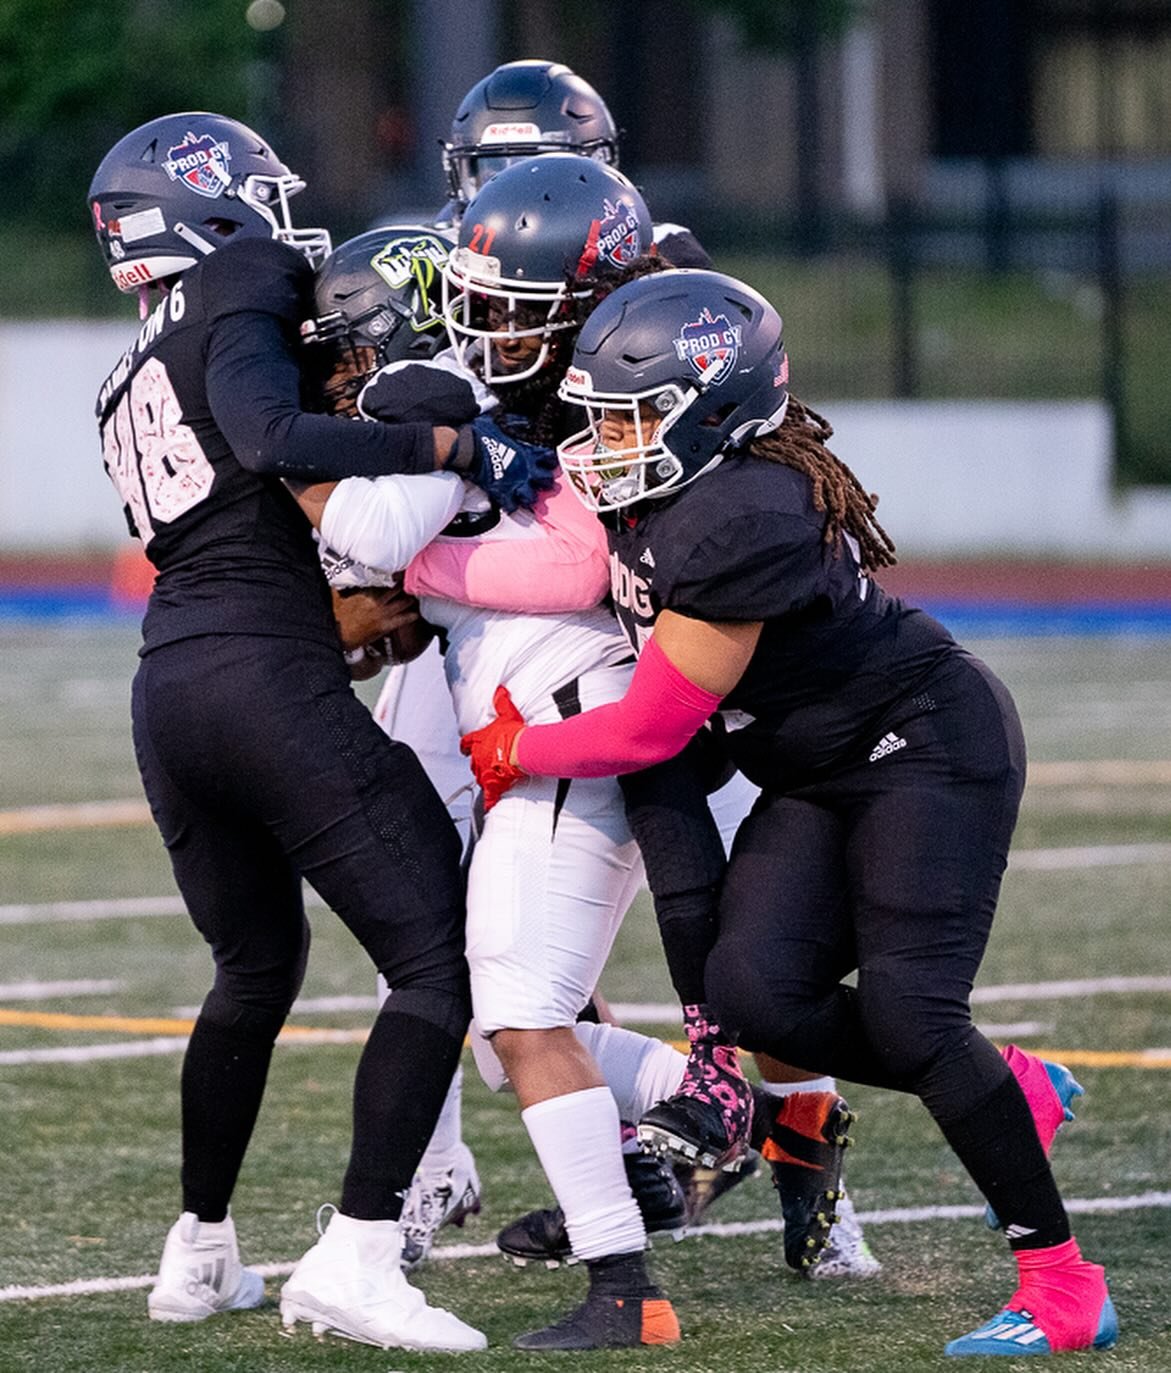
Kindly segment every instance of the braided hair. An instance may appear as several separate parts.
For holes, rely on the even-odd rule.
[[[785,465],[805,474],[811,482],[814,508],[826,514],[824,541],[839,548],[842,535],[852,536],[859,545],[861,569],[869,574],[896,563],[895,545],[875,518],[878,496],[866,492],[851,469],[826,446],[834,430],[829,422],[791,394],[784,419],[777,431],[751,439],[746,451],[754,456]]]

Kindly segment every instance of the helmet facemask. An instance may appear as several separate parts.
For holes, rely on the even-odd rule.
[[[288,202],[292,196],[305,189],[306,182],[294,174],[287,173],[280,175],[249,174],[234,190],[239,200],[260,216],[271,226],[273,237],[303,253],[314,267],[320,266],[332,248],[329,231],[323,228],[295,228],[292,223]]]
[[[682,484],[683,466],[669,444],[670,432],[701,394],[694,388],[670,384],[628,394],[594,392],[587,372],[571,367],[558,390],[561,400],[585,409],[587,425],[558,445],[558,455],[564,472],[582,503],[595,512],[620,509],[644,500],[668,495]]]
[[[526,129],[524,138],[515,138],[510,141],[486,141],[467,146],[445,143],[442,158],[451,198],[460,206],[466,206],[495,175],[511,166],[535,156],[550,153],[575,153],[609,165],[617,165],[617,150],[613,141],[600,139],[585,143],[576,141],[571,130],[542,132],[533,124]]]
[[[521,382],[537,375],[548,364],[554,335],[580,327],[576,302],[589,296],[590,292],[572,292],[566,282],[544,282],[502,278],[499,258],[457,247],[443,268],[443,318],[451,345],[461,364],[476,372],[491,387]]]

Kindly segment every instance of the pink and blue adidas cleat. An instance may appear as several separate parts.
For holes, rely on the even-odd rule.
[[[948,1344],[944,1350],[947,1356],[1013,1356],[1050,1354],[1056,1352],[1042,1329],[1034,1323],[1030,1313],[1006,1308],[983,1326]],[[1112,1301],[1107,1297],[1102,1309],[1097,1332],[1089,1349],[1100,1350],[1112,1348],[1118,1339],[1118,1321]]]
[[[1104,1269],[1082,1257],[1076,1241],[1072,1238],[1063,1244],[1040,1250],[1016,1252],[1015,1256],[1020,1272],[1020,1286],[1005,1308],[984,1325],[947,1344],[945,1353],[952,1357],[1041,1355],[1087,1349],[1100,1350],[1113,1348],[1119,1335],[1118,1318],[1106,1284]]]

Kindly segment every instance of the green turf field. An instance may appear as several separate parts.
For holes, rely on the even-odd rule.
[[[679,1350],[539,1357],[510,1350],[510,1337],[559,1315],[585,1290],[581,1270],[511,1269],[491,1246],[497,1228],[550,1196],[509,1100],[487,1095],[467,1058],[465,1129],[484,1179],[484,1212],[462,1231],[441,1231],[438,1257],[418,1277],[428,1296],[488,1332],[489,1351],[459,1358],[413,1354],[281,1335],[275,1301],[282,1275],[312,1241],[315,1207],[336,1198],[345,1157],[355,1042],[286,1044],[278,1049],[264,1110],[233,1206],[246,1261],[270,1268],[268,1307],[182,1328],[147,1321],[145,1291],[177,1208],[179,1025],[207,990],[207,958],[176,904],[161,845],[148,825],[80,826],[31,808],[141,798],[128,737],[128,688],[138,636],[133,625],[0,626],[0,1373],[329,1372],[579,1367],[688,1373],[910,1373],[943,1367],[942,1345],[992,1315],[1014,1286],[1003,1240],[982,1227],[976,1194],[916,1101],[846,1087],[859,1116],[846,1177],[884,1273],[864,1284],[805,1283],[782,1266],[773,1191],[758,1177],[719,1202],[704,1233],[656,1245],[653,1268],[674,1299],[685,1335]],[[1171,639],[1033,639],[973,643],[1018,694],[1034,768],[976,1012],[995,1037],[1063,1054],[1087,1089],[1076,1122],[1056,1141],[1055,1165],[1085,1251],[1108,1265],[1123,1335],[1114,1353],[1068,1357],[1069,1366],[1160,1373],[1171,1368],[1171,1325],[1166,1294],[1171,1245],[1171,963],[1167,930],[1171,899]],[[337,920],[314,908],[314,950],[296,1025],[362,1031],[370,1011],[321,1009],[322,998],[373,996],[373,977]],[[669,988],[649,911],[642,901],[631,914],[603,988],[613,1002],[669,1002]],[[914,1217],[914,1208],[958,1208],[958,1212]]]

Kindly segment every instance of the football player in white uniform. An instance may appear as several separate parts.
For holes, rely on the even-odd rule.
[[[518,792],[488,818],[473,850],[468,873],[468,953],[476,1020],[472,1043],[482,1075],[496,1089],[508,1082],[561,1209],[572,1249],[591,1275],[588,1299],[566,1318],[517,1340],[526,1349],[614,1347],[675,1342],[680,1334],[674,1311],[645,1269],[646,1227],[623,1162],[618,1102],[589,1046],[595,1041],[629,1065],[622,1107],[632,1120],[679,1085],[683,1057],[669,1047],[611,1027],[575,1025],[596,984],[623,916],[642,881],[641,856],[627,824],[621,791],[614,779],[563,784],[552,778]],[[336,576],[378,582],[397,572],[446,640],[443,662],[457,732],[466,732],[490,719],[495,684],[506,679],[534,717],[554,721],[622,696],[630,679],[631,654],[603,600],[609,580],[599,524],[559,485],[530,512],[505,512],[446,472],[420,482],[347,482],[308,489],[299,498],[329,549]],[[396,363],[375,376],[357,399],[363,417],[408,423],[421,395],[470,421],[489,404],[509,440],[550,444],[560,430],[556,389],[572,337],[603,285],[643,255],[652,242],[649,216],[638,192],[621,174],[598,162],[567,154],[535,158],[503,171],[471,202],[444,273],[445,319],[457,353],[491,377],[499,399],[446,356],[429,365],[425,382],[416,363]],[[633,1040],[638,1053],[612,1049]]]

